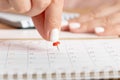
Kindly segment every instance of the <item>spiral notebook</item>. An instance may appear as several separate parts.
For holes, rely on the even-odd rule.
[[[53,47],[51,42],[48,42],[41,39],[39,40],[0,40],[0,80],[80,80],[87,79],[85,80],[92,79],[107,79],[116,78],[114,79],[120,78],[120,40],[119,38],[113,39],[86,39],[72,38],[70,39],[63,39],[61,40],[61,44],[59,45],[59,49],[58,51],[57,47]]]

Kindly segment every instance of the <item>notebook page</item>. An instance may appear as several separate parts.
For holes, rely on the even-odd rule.
[[[42,40],[12,40],[0,41],[0,74],[8,73],[9,74],[16,74],[14,73],[22,74],[26,73],[30,74],[34,73],[45,74],[43,73],[49,74],[54,73],[58,74],[63,73],[71,74],[72,73],[78,73],[85,72],[83,73],[95,72],[106,71],[106,72],[114,70],[115,71],[119,71],[120,68],[119,64],[120,66],[120,39],[101,39],[97,40],[61,40],[61,45],[59,46],[60,50],[60,51],[55,47],[52,46],[52,43]],[[87,76],[90,74],[86,74],[86,78],[88,79],[91,78]],[[78,76],[75,78],[80,78],[80,77],[79,73]],[[105,78],[106,77],[111,77],[106,74]],[[67,75],[69,79],[71,75]]]

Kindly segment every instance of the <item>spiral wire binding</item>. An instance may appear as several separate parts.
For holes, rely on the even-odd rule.
[[[20,75],[16,73],[14,74],[6,74],[8,73],[4,74],[1,74],[0,76],[2,76],[2,78],[0,78],[0,80],[89,80],[104,79],[111,80],[111,79],[115,80],[113,79],[117,80],[118,79],[119,80],[120,76],[120,71],[110,71],[104,72],[106,71],[101,71],[99,72],[93,72],[85,73],[87,72],[74,73],[76,72],[67,73],[63,72],[58,74],[59,73],[51,73],[49,74],[45,73],[39,74],[35,73],[29,74],[25,73]]]

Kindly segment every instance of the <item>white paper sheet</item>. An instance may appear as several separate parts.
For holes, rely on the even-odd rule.
[[[102,70],[106,70],[107,66],[108,67],[112,69],[119,69],[120,61],[120,39],[111,39],[109,40],[63,40],[62,39],[61,44],[59,47],[60,51],[55,47],[53,47],[51,42],[47,42],[43,40],[28,40],[24,41],[16,40],[0,41],[0,70],[2,69],[9,71],[17,72],[22,71],[27,71],[25,72],[29,71],[27,70],[35,72],[39,71],[39,70],[44,72],[61,71],[69,72],[70,71],[79,71],[83,70],[88,71],[96,71],[96,69]]]

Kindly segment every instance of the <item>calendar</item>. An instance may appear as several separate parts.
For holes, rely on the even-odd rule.
[[[67,79],[65,80],[71,79],[69,80],[92,79],[97,79],[120,78],[120,40],[119,38],[117,39],[93,39],[89,40],[85,39],[78,40],[80,39],[64,40],[60,40],[61,44],[57,47],[59,47],[59,51],[56,46],[52,46],[52,43],[44,40],[1,40],[0,43],[0,79],[3,80],[9,79],[7,80],[13,79],[17,79],[40,80],[62,80]]]

